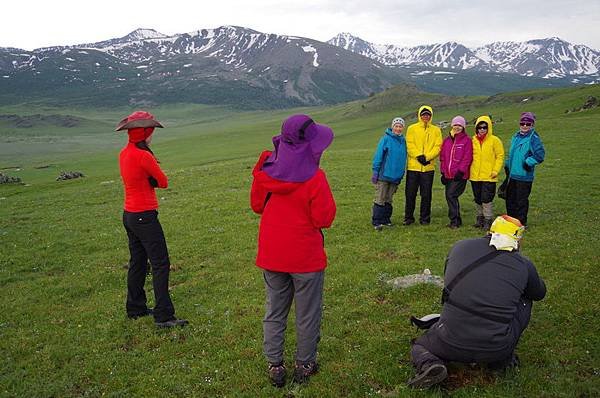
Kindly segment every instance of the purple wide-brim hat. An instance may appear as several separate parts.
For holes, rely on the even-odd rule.
[[[313,177],[318,169],[321,156],[325,149],[332,143],[334,135],[332,129],[325,125],[315,123],[308,115],[299,114],[288,117],[283,123],[281,134],[273,137],[274,150],[262,167],[266,174],[275,179],[288,182],[303,182]]]

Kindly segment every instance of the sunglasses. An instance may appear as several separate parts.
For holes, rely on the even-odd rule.
[[[520,126],[525,126],[529,127],[532,126],[532,123],[526,123],[522,122],[521,121]]]
[[[488,127],[486,126],[479,126],[478,125],[477,130],[488,130]]]

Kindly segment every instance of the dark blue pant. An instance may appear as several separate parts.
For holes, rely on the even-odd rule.
[[[509,331],[510,340],[506,348],[495,352],[480,352],[472,350],[457,349],[445,343],[438,337],[436,325],[432,326],[428,331],[413,342],[411,349],[411,358],[413,366],[419,371],[423,366],[434,363],[454,362],[471,363],[473,362],[493,364],[497,363],[510,362],[521,335],[527,327],[531,318],[532,301],[525,299],[521,299],[515,315],[510,324]]]
[[[434,171],[422,172],[408,170],[406,174],[405,197],[406,197],[405,206],[405,221],[414,221],[414,212],[416,204],[416,198],[417,192],[420,192],[421,201],[420,204],[420,217],[419,221],[422,223],[430,223],[432,193],[432,188],[434,176]]]
[[[174,319],[174,308],[168,291],[170,264],[167,247],[163,231],[158,218],[158,214],[156,210],[140,212],[123,212],[123,222],[129,241],[130,258],[127,282],[127,295],[126,308],[128,316],[134,316],[147,313],[147,303],[144,287],[147,270],[147,263],[149,259],[152,269],[154,297],[155,295],[154,317],[157,322],[162,322]]]

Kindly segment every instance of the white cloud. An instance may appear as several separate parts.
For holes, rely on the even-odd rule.
[[[585,44],[600,51],[600,2],[592,1],[585,2],[570,0],[537,0],[525,2],[521,0],[505,0],[501,1],[433,0],[409,1],[401,0],[341,1],[308,0],[287,2],[281,0],[249,1],[241,0],[201,2],[147,0],[143,2],[107,0],[94,4],[70,0],[58,0],[43,2],[25,0],[2,4],[3,22],[0,26],[0,46],[30,49],[46,46],[75,44],[98,41],[123,36],[139,27],[152,28],[166,34],[172,34],[225,25],[238,25],[264,32],[313,38],[324,41],[341,32],[349,32],[373,43],[406,46],[454,41],[473,47],[495,41],[517,41],[556,36],[576,44]]]

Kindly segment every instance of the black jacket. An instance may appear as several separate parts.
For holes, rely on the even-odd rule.
[[[542,300],[546,293],[546,287],[532,262],[517,251],[499,251],[497,256],[479,265],[463,277],[450,293],[450,303],[445,302],[440,320],[436,326],[438,336],[446,343],[458,349],[493,352],[505,349],[511,342],[511,322],[519,305],[523,305],[522,300]],[[490,237],[485,237],[458,241],[450,251],[446,262],[444,276],[445,284],[449,284],[461,270],[479,258],[495,250],[494,246],[489,246]],[[482,316],[468,312],[464,308],[473,310],[484,315]]]

